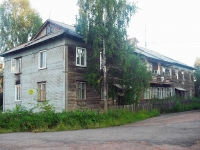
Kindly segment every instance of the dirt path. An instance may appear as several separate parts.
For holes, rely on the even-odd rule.
[[[0,150],[42,150],[58,150],[62,149],[71,150],[105,150],[103,149],[110,150],[158,150],[200,150],[200,111],[188,111],[190,112],[177,113],[164,115],[135,123],[130,124],[116,127],[105,128],[99,129],[94,129],[71,131],[54,132],[36,133],[18,133],[0,134]]]

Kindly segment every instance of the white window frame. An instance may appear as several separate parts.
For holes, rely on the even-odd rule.
[[[80,100],[86,100],[86,82],[77,81],[77,99]]]
[[[15,74],[23,72],[22,71],[22,58],[20,57],[21,58],[17,58],[11,59],[11,73],[15,73]]]
[[[15,101],[21,101],[21,91],[22,93],[21,88],[21,84],[17,84],[16,86],[15,84]]]
[[[87,63],[86,61],[87,57],[87,52],[86,48],[76,47],[76,66],[85,67],[86,67]],[[84,60],[83,61],[83,65],[81,59],[81,54],[84,50],[84,54],[83,58]]]
[[[46,55],[46,50],[42,51],[39,51],[38,56],[38,69],[46,69],[46,63],[47,65],[46,58],[47,58]],[[43,59],[43,60],[40,59],[44,58]],[[42,53],[42,58],[41,56]]]
[[[46,99],[46,82],[38,82],[38,101],[45,101]]]

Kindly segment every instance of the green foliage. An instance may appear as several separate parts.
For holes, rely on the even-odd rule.
[[[187,104],[183,104],[180,100],[177,100],[175,105],[173,109],[172,107],[171,111],[170,109],[169,112],[179,112],[192,110],[196,110],[200,109],[200,99],[198,98],[193,98],[191,103]]]
[[[38,30],[42,24],[42,19],[38,13],[30,6],[29,0],[4,0],[2,4],[0,6],[0,42],[1,52],[12,49],[12,48],[28,41]]]
[[[45,113],[39,112],[41,113],[34,113],[31,111],[26,110],[25,108],[20,105],[17,105],[15,109],[0,114],[0,132],[13,132],[30,131],[34,132],[51,131],[72,130],[76,129],[91,128],[95,128],[113,126],[134,122],[159,115],[159,111],[155,110],[153,110],[150,112],[145,111],[141,111],[137,113],[131,112],[123,109],[115,110],[110,110],[104,113],[101,113],[97,111],[84,110],[80,110],[57,113],[50,111]]]
[[[3,104],[3,93],[0,93],[0,112],[2,110]]]
[[[127,0],[78,0],[79,11],[79,15],[78,24],[76,27],[77,32],[81,34],[88,45],[91,45],[92,52],[89,57],[87,69],[85,76],[89,84],[93,86],[98,90],[100,89],[101,82],[103,82],[103,71],[98,68],[100,68],[99,59],[100,52],[104,51],[103,50],[103,39],[105,42],[105,47],[106,53],[105,53],[107,73],[108,95],[110,97],[115,98],[119,92],[119,90],[123,91],[124,97],[124,104],[129,104],[140,100],[142,92],[149,86],[149,82],[151,79],[151,73],[147,71],[146,64],[142,62],[140,57],[134,54],[134,46],[129,43],[127,36],[127,31],[126,29],[129,23],[132,16],[136,11],[137,7],[134,3],[128,3]],[[116,89],[115,84],[119,85],[124,89]]]
[[[195,96],[200,97],[200,68],[197,68],[197,71],[196,69],[194,73],[195,83],[194,81],[195,89]]]

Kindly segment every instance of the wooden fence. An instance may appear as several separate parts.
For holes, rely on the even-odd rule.
[[[126,105],[116,106],[109,107],[109,109],[124,109],[135,112],[142,111],[140,110],[147,111],[151,111],[153,109],[153,105],[149,102],[147,103],[139,104],[135,104],[135,103],[130,105]]]
[[[179,101],[175,100],[158,100],[156,101],[150,100],[145,102],[143,101],[142,101],[138,104],[125,105],[115,106],[108,106],[108,109],[124,109],[135,112],[142,111],[140,110],[146,111],[150,111],[154,109],[158,109],[161,113],[168,112],[169,112],[169,110],[174,108],[175,107],[177,102],[180,102],[182,104],[188,104],[192,103],[192,100],[177,100]],[[102,107],[92,107],[87,109],[92,110],[98,110],[100,112],[104,112],[104,109],[102,104]],[[200,103],[200,100],[199,101]]]

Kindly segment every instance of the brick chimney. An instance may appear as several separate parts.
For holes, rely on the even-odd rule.
[[[130,38],[129,40],[131,44],[132,44],[136,47],[137,47],[137,43],[139,43],[139,41],[135,38]]]

